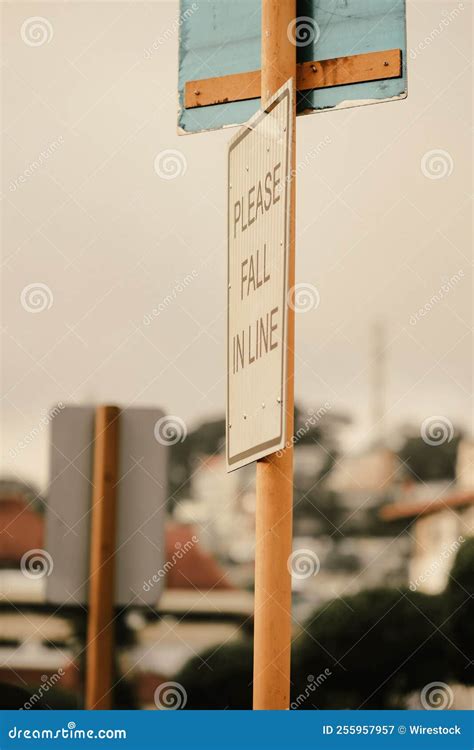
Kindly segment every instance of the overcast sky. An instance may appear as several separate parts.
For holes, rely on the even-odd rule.
[[[48,475],[47,430],[43,425],[44,412],[55,403],[108,402],[159,405],[192,427],[202,419],[222,414],[225,407],[226,147],[235,129],[184,137],[177,134],[177,31],[150,56],[145,52],[177,19],[178,2],[3,3],[2,159],[3,269],[3,472],[46,484]],[[347,450],[360,450],[370,439],[371,332],[375,320],[385,321],[387,426],[392,429],[439,414],[469,429],[472,352],[471,338],[470,218],[472,209],[470,128],[472,99],[471,3],[408,2],[409,98],[404,101],[300,117],[297,123],[297,161],[320,145],[318,156],[299,171],[297,193],[297,281],[317,287],[320,302],[316,309],[297,315],[296,397],[309,409],[329,400],[332,408],[349,412],[355,421],[344,437]],[[157,155],[167,149],[180,150],[181,176],[165,180],[155,169]],[[49,39],[41,45],[25,43],[25,20],[38,15],[48,20]],[[426,316],[416,312],[438,295]],[[443,19],[455,8],[460,10],[443,25]]]

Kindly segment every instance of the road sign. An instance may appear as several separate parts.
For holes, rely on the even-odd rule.
[[[258,458],[256,470],[256,534],[253,704],[255,709],[288,709],[290,692],[291,612],[291,578],[287,562],[291,554],[293,495],[293,445],[283,439],[294,431],[294,310],[286,298],[294,282],[295,256],[296,114],[389,101],[407,97],[405,0],[316,0],[180,0],[179,133],[196,133],[251,122],[232,142],[229,157],[229,263],[227,426],[226,452],[229,471]],[[260,105],[267,109],[273,93],[290,80],[296,101],[288,120],[292,135],[286,144],[286,161],[279,143],[279,116],[261,113],[251,120]],[[285,178],[277,184],[285,195],[285,204],[274,201],[276,179],[285,160]],[[275,252],[278,238],[284,249],[284,258]],[[283,405],[278,419],[272,400]],[[278,103],[280,114],[284,107],[284,99]]]
[[[227,467],[232,470],[279,450],[285,443],[287,299],[288,283],[288,262],[293,94],[291,80],[272,97],[266,109],[257,113],[230,143],[228,169],[228,319],[227,352]]]
[[[115,599],[117,605],[154,605],[159,598],[164,577],[160,574],[164,561],[164,523],[166,496],[166,447],[155,439],[155,424],[165,415],[161,410],[148,408],[128,408],[121,411],[118,470]],[[86,604],[88,600],[89,556],[95,411],[95,406],[67,406],[58,412],[51,423],[50,483],[46,519],[46,548],[53,560],[53,570],[47,581],[46,599],[54,603]],[[150,588],[142,585],[157,574],[157,585]]]
[[[405,0],[347,0],[336,5],[333,0],[298,0],[297,15],[286,31],[297,52],[297,108],[299,114],[400,99],[407,96],[406,57],[406,21]],[[178,124],[180,133],[190,133],[243,124],[258,110],[260,103],[261,0],[180,0],[179,87],[179,108]]]

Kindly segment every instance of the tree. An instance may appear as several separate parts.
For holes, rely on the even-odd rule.
[[[183,442],[178,442],[170,448],[169,487],[169,493],[172,497],[172,504],[181,497],[189,493],[189,484],[193,468],[193,463],[199,455],[216,453],[223,450],[225,435],[225,418],[219,418],[213,421],[205,422],[189,433]]]
[[[225,444],[225,419],[220,417],[216,419],[204,422],[195,429],[189,432],[185,440],[172,445],[170,449],[169,486],[169,493],[172,498],[172,505],[181,497],[189,495],[191,477],[194,463],[199,456],[223,452]],[[295,446],[313,444],[316,450],[322,445],[325,456],[325,463],[322,469],[317,469],[312,484],[330,471],[337,457],[337,446],[336,433],[340,425],[349,422],[345,416],[328,411],[324,406],[317,410],[304,412],[300,407],[295,406]],[[299,509],[296,503],[298,513],[306,506],[313,514],[315,508],[303,503]],[[303,493],[303,489],[296,488],[295,501]]]
[[[401,708],[402,697],[415,689],[440,678],[440,672],[446,675],[449,643],[435,627],[440,624],[438,598],[415,592],[379,588],[335,600],[314,615],[307,624],[295,651],[295,664],[296,682],[301,692],[308,681],[308,674],[317,675],[328,669],[330,675],[326,682],[303,703],[300,708],[367,709]]]
[[[380,588],[333,600],[316,611],[310,618],[293,644],[291,702],[300,709],[378,709],[403,708],[406,696],[432,682],[457,682],[468,685],[474,685],[474,667],[468,656],[472,651],[472,623],[474,619],[474,538],[464,542],[458,553],[446,589],[440,595],[429,595],[414,591]],[[188,662],[175,679],[185,687],[188,696],[187,709],[250,709],[252,696],[252,643],[247,639],[241,642],[212,649]]]
[[[470,538],[463,543],[457,554],[455,562],[449,578],[444,597],[442,599],[442,629],[451,642],[450,662],[453,679],[457,679],[462,684],[474,685],[473,636],[474,608],[474,539]],[[466,654],[471,655],[471,659],[467,660]]]
[[[415,481],[433,481],[445,479],[454,479],[456,471],[456,461],[459,442],[462,438],[460,432],[456,430],[456,436],[449,441],[441,442],[435,445],[425,442],[421,436],[407,436],[398,454],[399,458],[404,462]]]
[[[253,649],[251,641],[246,640],[210,649],[200,656],[192,658],[182,669],[174,679],[186,689],[187,701],[185,708],[190,709],[252,709]]]
[[[429,595],[408,590],[377,589],[334,600],[314,614],[305,625],[305,629],[295,648],[295,683],[303,690],[308,673],[319,674],[327,668],[333,673],[320,689],[313,692],[301,708],[401,708],[408,694],[434,681],[455,682],[470,685],[474,684],[474,668],[468,656],[472,651],[472,622],[474,618],[474,539],[468,539],[459,549],[445,590],[440,595]]]

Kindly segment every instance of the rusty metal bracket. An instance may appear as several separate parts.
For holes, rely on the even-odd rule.
[[[402,74],[402,53],[400,49],[392,49],[318,61],[301,63],[297,67],[297,91],[303,91],[387,79],[399,78]],[[260,98],[261,72],[257,70],[248,72],[185,82],[185,105],[186,109]]]

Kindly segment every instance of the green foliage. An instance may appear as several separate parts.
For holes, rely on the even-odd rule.
[[[0,499],[16,496],[23,499],[29,509],[41,514],[45,511],[45,500],[35,485],[15,478],[5,476],[0,478]]]
[[[189,481],[192,474],[194,461],[201,455],[211,455],[223,451],[225,438],[225,418],[219,418],[214,420],[205,422],[194,430],[189,432],[185,440],[177,443],[170,448],[170,473],[169,493],[172,497],[172,504],[181,497],[189,495]],[[349,421],[345,416],[330,412],[326,413],[323,408],[321,412],[304,411],[296,405],[295,410],[295,433],[298,437],[296,445],[315,445],[315,451],[318,445],[324,446],[326,460],[323,469],[315,472],[314,481],[330,471],[337,457],[337,443],[336,436],[338,428]]]
[[[472,651],[472,623],[474,619],[474,538],[463,543],[457,555],[448,585],[441,595],[429,595],[415,591],[380,588],[333,600],[316,611],[310,618],[293,644],[291,701],[301,709],[384,709],[403,708],[406,695],[434,681],[453,681],[474,685],[473,666],[468,656]],[[175,679],[185,687],[188,697],[187,709],[250,709],[252,697],[252,646],[249,639],[242,642],[212,649],[188,662]]]
[[[13,710],[46,710],[50,709],[57,710],[72,710],[81,708],[76,695],[70,691],[64,690],[56,686],[46,689],[40,685],[21,686],[0,682],[0,709],[4,710],[8,709]]]
[[[443,631],[450,640],[452,645],[450,656],[453,673],[459,682],[474,685],[474,669],[473,650],[474,632],[473,628],[474,618],[474,539],[471,538],[463,542],[457,554],[443,599]],[[470,661],[465,658],[470,654]]]
[[[435,481],[445,479],[454,479],[458,446],[462,436],[460,432],[456,430],[456,435],[452,440],[435,445],[429,445],[420,437],[407,437],[398,454],[400,459],[404,462],[415,481]]]
[[[252,709],[252,678],[253,648],[250,641],[243,641],[209,649],[199,656],[192,658],[176,676],[175,680],[185,687],[187,695],[187,709]]]
[[[200,455],[207,454],[211,455],[222,450],[225,438],[225,418],[220,418],[213,421],[203,423],[196,429],[188,434],[185,440],[174,445],[170,448],[169,485],[169,494],[173,496],[174,503],[181,496],[189,493],[189,481],[192,473],[194,460]]]
[[[400,697],[417,688],[446,674],[448,642],[436,629],[440,619],[437,598],[416,592],[381,589],[375,589],[333,601],[315,615],[307,624],[295,651],[296,683],[302,690],[309,674],[317,675],[327,669],[332,673],[323,687],[313,693],[301,708],[396,708]]]

